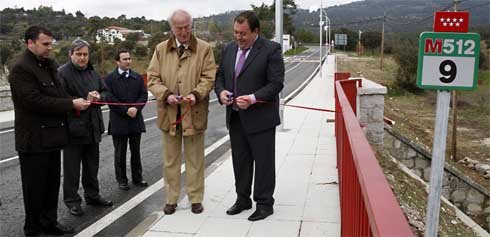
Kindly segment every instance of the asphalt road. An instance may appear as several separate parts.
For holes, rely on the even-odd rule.
[[[22,236],[23,232],[24,212],[20,176],[20,169],[14,146],[14,135],[11,129],[0,131],[0,200],[2,204],[0,208],[0,236]],[[70,214],[62,201],[62,187],[60,191],[58,214],[60,222],[74,226],[77,232],[81,231],[99,219],[139,193],[145,189],[132,186],[130,191],[119,190],[115,178],[113,164],[113,148],[111,136],[104,135],[100,147],[100,157],[99,180],[101,195],[113,201],[116,205],[111,208],[97,208],[83,205],[86,214],[81,217],[75,217]],[[161,179],[162,175],[161,142],[161,131],[155,126],[156,106],[154,102],[148,104],[143,110],[146,121],[147,132],[143,134],[141,145],[143,172],[143,176],[151,185]],[[162,208],[165,198],[165,192],[160,190],[97,234],[103,236],[121,236],[127,233],[154,211]],[[285,86],[283,90],[283,98],[295,90],[310,76],[318,65],[319,47],[311,46],[309,50],[293,58],[290,62],[286,61],[286,69]],[[215,101],[209,107],[208,128],[206,132],[205,145],[209,146],[227,135],[224,108]],[[230,148],[228,141],[206,157],[206,166],[208,166]],[[107,125],[108,112],[104,112],[104,119]],[[79,194],[83,197],[83,189],[80,187]],[[211,92],[211,100],[216,99],[215,95]],[[127,170],[128,178],[131,170]]]

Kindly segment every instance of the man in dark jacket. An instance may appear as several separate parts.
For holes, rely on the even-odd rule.
[[[15,113],[15,135],[16,149],[19,155],[24,202],[25,214],[24,232],[26,236],[38,236],[42,234],[60,235],[73,232],[73,228],[64,226],[57,222],[57,209],[60,180],[60,150],[68,141],[68,135],[66,125],[66,114],[73,109],[80,110],[86,110],[91,103],[81,98],[76,99],[69,96],[64,90],[56,76],[56,63],[48,57],[52,47],[52,33],[43,27],[31,26],[25,33],[25,41],[28,49],[22,54],[13,67],[9,78]]]
[[[82,183],[86,204],[100,206],[113,206],[112,202],[101,197],[99,193],[99,185],[97,176],[99,167],[99,144],[101,140],[101,136],[104,132],[104,127],[102,113],[99,105],[93,104],[85,111],[76,111],[69,114],[68,121],[70,137],[70,142],[64,149],[64,181],[63,186],[64,202],[69,209],[71,214],[78,216],[83,215],[83,210],[81,207],[81,198],[78,193],[80,174],[80,163],[82,163]],[[80,97],[87,97],[87,100],[94,102],[107,99],[109,94],[104,83],[89,62],[89,45],[85,40],[77,39],[72,42],[70,52],[71,61],[61,66],[58,74],[63,82],[66,90],[71,96]]]
[[[119,184],[119,188],[123,190],[129,190],[128,179],[126,175],[126,155],[128,139],[131,153],[131,171],[133,184],[142,187],[148,186],[147,182],[143,180],[140,153],[140,147],[141,133],[146,131],[142,113],[144,105],[148,98],[148,94],[142,78],[139,74],[130,69],[131,63],[130,51],[122,49],[116,53],[115,58],[118,67],[110,74],[106,77],[105,82],[111,95],[111,102],[126,103],[136,103],[139,105],[124,106],[126,105],[109,105],[110,109],[109,134],[112,135],[115,152],[114,153],[114,162],[116,179]]]

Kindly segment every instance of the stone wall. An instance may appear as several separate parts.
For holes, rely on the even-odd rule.
[[[488,231],[490,231],[490,191],[469,178],[452,166],[446,163],[444,173],[442,195],[450,201],[463,212]],[[429,184],[431,168],[430,166],[431,158],[431,153],[425,148],[411,141],[402,135],[395,132],[390,127],[386,126],[385,131],[383,149],[402,163]]]
[[[351,79],[362,79],[362,87],[358,88],[358,95],[359,101],[357,110],[358,118],[360,122],[366,136],[371,145],[382,146],[383,142],[384,130],[384,97],[387,92],[387,88],[383,86],[372,81],[368,80],[364,78],[348,78]]]
[[[0,86],[0,111],[11,110],[13,109],[13,104],[12,104],[10,88],[9,86]]]

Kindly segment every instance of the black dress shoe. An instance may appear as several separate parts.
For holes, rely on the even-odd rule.
[[[163,210],[166,215],[170,215],[174,213],[175,213],[177,205],[178,204],[166,204]]]
[[[148,183],[146,181],[142,180],[140,181],[134,181],[133,184],[137,186],[143,187],[147,187],[148,185]]]
[[[128,184],[126,183],[120,183],[119,185],[119,189],[124,190],[129,190],[130,188]]]
[[[66,234],[70,234],[74,233],[74,229],[71,227],[62,225],[58,223],[57,225],[44,228],[43,229],[44,234],[58,236]]]
[[[250,216],[249,216],[248,220],[251,221],[256,221],[264,219],[269,216],[273,214],[273,209],[268,210],[266,209],[258,209]]]
[[[237,202],[225,212],[229,215],[235,215],[240,213],[245,210],[248,210],[252,208],[252,206],[251,204],[247,205],[241,204]]]
[[[191,209],[192,213],[197,214],[198,214],[202,213],[204,209],[201,203],[194,203],[191,205]]]
[[[80,216],[84,214],[82,207],[79,205],[75,205],[71,207],[70,206],[69,210],[72,215],[76,216]]]
[[[86,201],[87,205],[102,206],[113,206],[113,205],[112,201],[104,199],[101,197],[97,197],[99,198],[91,199],[86,199]]]

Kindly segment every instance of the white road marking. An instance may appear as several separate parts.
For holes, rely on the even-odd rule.
[[[128,212],[133,208],[158,191],[163,188],[164,184],[164,180],[163,178],[158,181],[141,192],[117,208],[89,226],[75,236],[78,237],[93,236],[111,224],[122,216]],[[209,155],[212,152],[220,146],[229,140],[229,136],[226,135],[212,145],[205,149],[205,156]],[[181,164],[181,173],[185,173],[185,164]],[[164,202],[162,201],[162,207]]]

